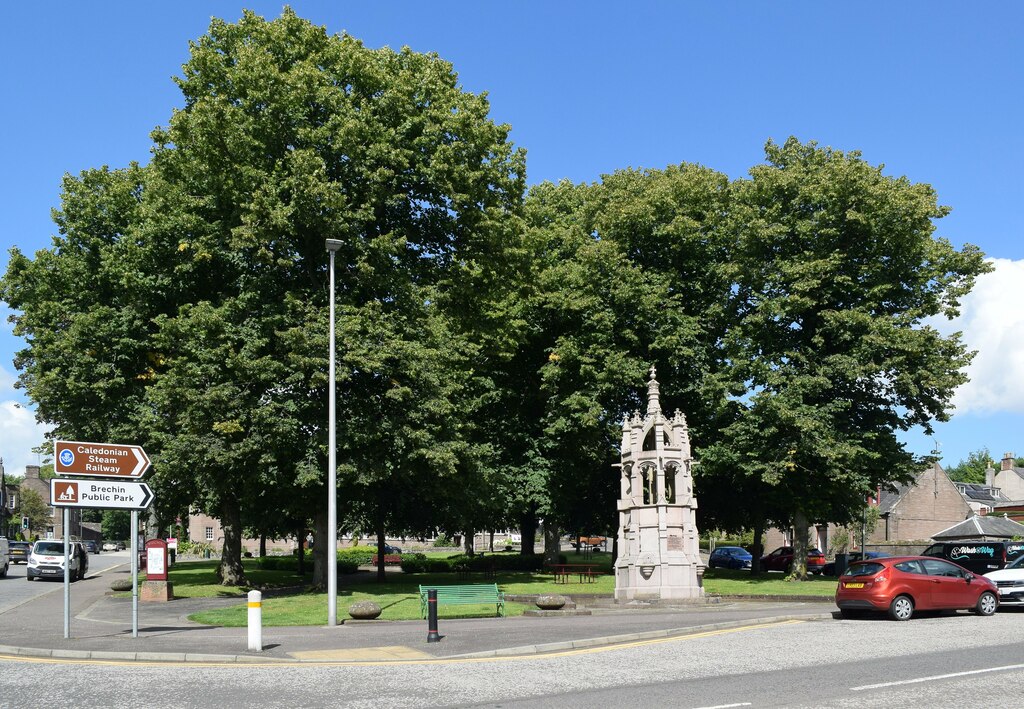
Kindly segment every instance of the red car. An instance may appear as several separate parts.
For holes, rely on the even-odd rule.
[[[887,611],[891,619],[902,621],[910,619],[916,610],[973,610],[981,616],[992,616],[998,608],[998,590],[995,583],[952,562],[932,557],[911,556],[883,558],[853,563],[839,580],[835,601],[844,618],[853,617],[864,611]]]
[[[765,571],[779,571],[790,572],[793,559],[793,547],[783,546],[760,558],[760,570]],[[826,562],[824,554],[816,548],[810,548],[807,555],[807,571],[813,573],[820,573]]]

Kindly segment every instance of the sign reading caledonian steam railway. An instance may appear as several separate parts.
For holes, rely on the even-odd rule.
[[[75,507],[140,510],[148,508],[153,499],[153,494],[150,488],[144,483],[113,480],[65,480],[56,478],[51,480],[50,493],[50,505],[57,507]]]
[[[140,479],[150,466],[150,460],[141,446],[102,443],[55,441],[54,471],[56,475],[72,475]]]

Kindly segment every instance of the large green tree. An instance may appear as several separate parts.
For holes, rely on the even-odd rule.
[[[59,435],[143,442],[154,449],[154,485],[174,511],[191,502],[221,518],[226,536],[220,571],[225,584],[240,583],[242,515],[270,515],[288,493],[316,520],[319,542],[326,540],[327,262],[325,238],[342,241],[337,257],[339,321],[339,412],[340,468],[352,490],[380,491],[364,481],[403,473],[402,504],[430,511],[421,494],[465,462],[472,447],[458,443],[468,411],[450,406],[450,384],[479,376],[478,361],[509,345],[504,302],[518,253],[518,217],[523,187],[523,155],[508,142],[508,128],[489,120],[487,97],[463,92],[450,63],[411,51],[371,50],[349,36],[332,36],[288,11],[270,23],[248,11],[235,25],[218,20],[195,42],[179,80],[185,103],[154,136],[154,157],[146,168],[90,171],[66,180],[57,244],[33,260],[14,252],[0,295],[18,311],[16,332],[30,341],[19,357],[21,380],[43,419],[57,423]],[[393,419],[406,416],[408,402],[447,435],[435,438]],[[348,445],[369,426],[394,434],[371,451]],[[469,340],[474,349],[453,357],[445,348]],[[371,342],[347,342],[345,336],[382,336]],[[393,343],[408,356],[388,356]],[[372,500],[359,499],[360,510],[374,508]],[[316,578],[323,583],[326,565],[319,563]],[[366,460],[385,462],[367,472]]]
[[[791,139],[780,145],[768,142],[765,163],[750,170],[750,178],[734,183],[731,216],[736,237],[734,319],[725,337],[733,397],[733,417],[713,458],[732,463],[732,474],[749,479],[738,490],[769,489],[764,513],[772,524],[795,527],[796,573],[803,576],[809,522],[848,522],[862,507],[865,494],[880,484],[907,480],[919,466],[896,435],[916,425],[929,432],[933,421],[948,420],[953,391],[967,379],[963,371],[972,358],[958,335],[944,336],[924,322],[932,316],[952,317],[977,276],[989,270],[980,251],[969,245],[958,251],[936,233],[935,221],[947,214],[930,186],[888,176],[854,152],[846,153]]]
[[[544,517],[547,552],[557,551],[557,530],[612,532],[616,524],[614,512],[618,483],[611,466],[617,459],[623,416],[643,405],[644,384],[651,364],[656,364],[669,405],[683,408],[696,419],[706,424],[719,396],[708,392],[729,284],[721,267],[726,243],[718,229],[726,206],[728,180],[722,175],[690,164],[660,170],[615,172],[594,185],[542,184],[531,190],[527,199],[528,241],[534,256],[528,289],[520,301],[519,316],[527,323],[516,359],[507,370],[500,405],[504,417],[502,453],[508,479],[515,481],[510,502],[524,529],[523,552],[531,550],[532,517]]]

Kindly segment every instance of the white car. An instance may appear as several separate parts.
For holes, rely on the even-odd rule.
[[[1024,555],[1022,555],[1002,569],[986,573],[985,577],[995,582],[998,588],[1000,605],[1024,605]]]

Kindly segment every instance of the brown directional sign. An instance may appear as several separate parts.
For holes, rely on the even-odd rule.
[[[150,460],[141,446],[106,443],[55,441],[54,471],[56,475],[69,475],[134,479],[141,478],[150,466]]]
[[[116,480],[84,480],[78,479],[68,480],[55,478],[50,481],[51,485],[50,504],[56,507],[74,507],[116,509],[147,509],[154,498],[152,491],[145,483]]]

